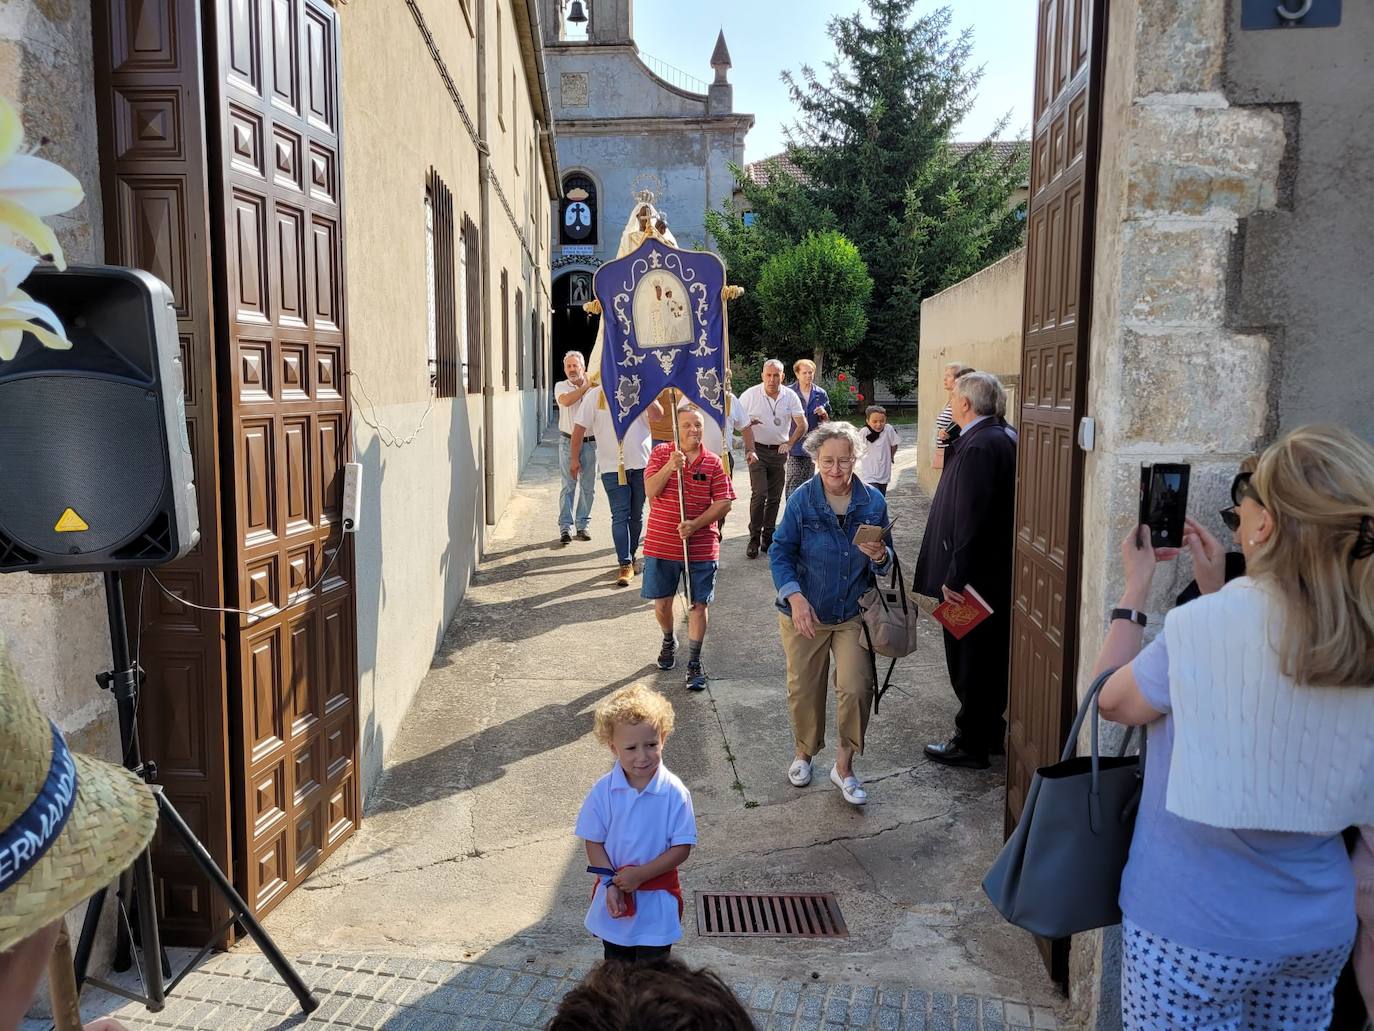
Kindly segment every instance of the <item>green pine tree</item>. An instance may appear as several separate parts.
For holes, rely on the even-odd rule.
[[[917,0],[866,0],[867,11],[832,19],[828,29],[837,50],[824,78],[808,67],[784,75],[800,117],[788,131],[788,156],[802,173],[799,181],[776,175],[768,185],[742,184],[756,221],[750,228],[713,213],[711,232],[735,230],[728,243],[767,250],[776,238],[795,244],[809,231],[834,228],[856,244],[875,281],[867,333],[851,354],[833,357],[852,364],[863,380],[881,379],[900,387],[914,388],[921,300],[967,277],[1021,244],[1025,212],[1009,205],[1009,198],[1027,179],[1028,147],[1000,157],[989,140],[965,154],[951,147],[951,134],[973,105],[982,69],[970,67],[971,32],[951,35],[949,7],[916,17]],[[729,262],[732,249],[722,241],[722,252]],[[1005,130],[1005,117],[993,136]]]

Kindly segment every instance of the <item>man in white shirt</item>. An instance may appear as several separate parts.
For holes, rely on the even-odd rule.
[[[584,439],[595,438],[596,463],[611,509],[611,530],[619,565],[616,586],[627,587],[637,570],[636,558],[641,539],[645,498],[643,473],[650,453],[650,433],[648,417],[658,418],[662,410],[656,401],[629,426],[623,442],[623,460],[626,476],[626,484],[619,483],[620,448],[611,414],[601,387],[596,386],[585,393],[573,418],[571,475],[575,478],[581,473],[581,449]]]
[[[782,389],[784,365],[776,359],[770,359],[764,365],[761,383],[748,388],[739,399],[739,406],[748,416],[753,429],[755,447],[746,451],[751,483],[749,541],[746,551],[747,558],[757,558],[761,549],[765,551],[770,547],[785,484],[787,456],[793,445],[806,433],[806,419],[801,400],[795,391]]]
[[[562,483],[560,495],[559,518],[560,541],[564,546],[571,542],[574,524],[578,541],[589,541],[588,525],[594,498],[594,436],[585,436],[577,455],[581,469],[579,477],[572,473],[572,439],[575,414],[583,398],[593,387],[587,374],[583,355],[578,350],[569,350],[564,359],[565,380],[556,383],[554,394],[557,403],[560,435],[559,454]],[[576,512],[574,517],[574,500],[576,500]]]

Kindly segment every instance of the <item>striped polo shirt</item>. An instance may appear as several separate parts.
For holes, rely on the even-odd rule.
[[[683,553],[682,544],[677,528],[681,520],[678,492],[678,473],[669,478],[662,492],[650,500],[650,509],[644,536],[644,554],[651,557],[681,561]],[[684,494],[687,519],[695,519],[719,500],[735,500],[735,492],[719,456],[702,447],[696,461],[685,467]],[[712,523],[694,533],[688,543],[688,556],[691,561],[716,561],[719,553],[719,534],[716,526]],[[674,450],[674,444],[666,443],[653,448],[644,472],[646,480],[664,467]]]

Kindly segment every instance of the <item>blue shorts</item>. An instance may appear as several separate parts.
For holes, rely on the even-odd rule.
[[[648,556],[643,563],[641,597],[650,600],[672,597],[677,591],[681,582],[683,565],[682,561],[665,559]],[[698,604],[709,604],[713,601],[715,579],[718,566],[717,561],[694,561],[690,563],[692,601]]]

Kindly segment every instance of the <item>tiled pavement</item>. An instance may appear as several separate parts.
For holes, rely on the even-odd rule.
[[[295,967],[320,1000],[320,1006],[307,1020],[264,958],[254,954],[226,954],[213,957],[180,984],[157,1015],[103,993],[90,992],[82,999],[85,1019],[112,1014],[136,1031],[165,1028],[252,1031],[303,1026],[367,1029],[479,1031],[544,1027],[563,995],[584,975],[585,969],[543,965],[533,958],[520,969],[486,964],[338,955],[298,956]],[[889,1031],[1024,1031],[1059,1027],[1052,1012],[1008,1001],[891,985],[863,986],[816,981],[739,981],[731,986],[749,1007],[760,1031],[839,1031],[853,1029]],[[48,1025],[28,1020],[23,1031],[45,1031]]]

